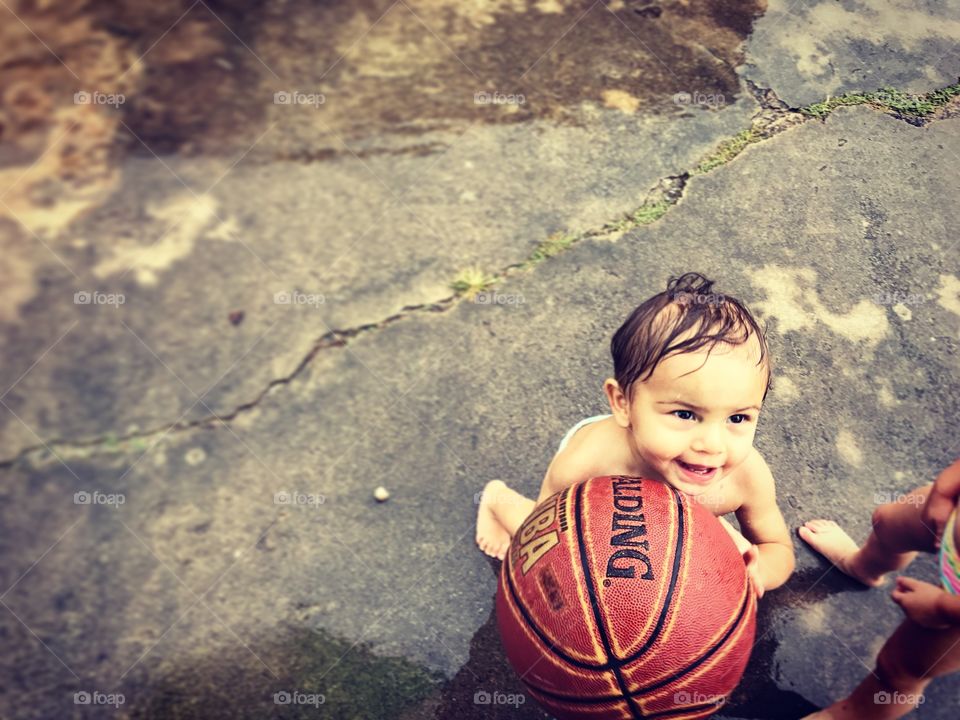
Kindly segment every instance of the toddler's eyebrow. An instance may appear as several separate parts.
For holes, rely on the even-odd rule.
[[[705,408],[680,400],[674,400],[672,401],[658,401],[657,404],[676,405],[681,405],[694,410],[703,411]],[[735,414],[744,410],[755,410],[759,413],[760,407],[754,405],[732,410]]]

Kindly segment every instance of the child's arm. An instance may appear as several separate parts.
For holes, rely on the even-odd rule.
[[[932,530],[936,537],[935,545],[939,548],[941,538],[946,524],[960,496],[960,458],[951,465],[941,472],[934,484],[923,510],[923,523]]]
[[[776,502],[774,479],[763,457],[754,449],[745,463],[743,489],[745,500],[736,513],[743,536],[756,546],[757,567],[754,574],[760,581],[759,593],[781,586],[792,574],[795,564],[795,558],[791,535]]]
[[[584,458],[573,453],[566,449],[554,456],[546,472],[536,504],[538,505],[546,499],[559,492],[575,484],[589,479],[597,475],[591,462],[587,462]]]
[[[925,627],[939,629],[960,625],[960,596],[955,596],[934,585],[907,577],[898,577],[896,587],[892,594],[892,598],[910,619]]]

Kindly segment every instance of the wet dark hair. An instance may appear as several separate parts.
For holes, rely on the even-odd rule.
[[[746,343],[752,334],[758,339],[761,353],[757,366],[765,363],[768,371],[763,400],[771,386],[772,370],[765,334],[748,309],[737,298],[712,292],[714,282],[694,271],[669,279],[666,290],[651,297],[636,308],[613,336],[611,346],[616,381],[629,400],[634,383],[647,381],[661,361],[672,355],[692,353],[707,345],[709,353],[719,342],[737,346]],[[676,340],[688,334],[693,329],[692,335],[681,341]]]

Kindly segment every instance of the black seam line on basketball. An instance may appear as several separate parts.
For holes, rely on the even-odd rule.
[[[658,689],[678,680],[704,663],[721,648],[725,645],[730,636],[741,626],[751,599],[750,594],[751,590],[749,584],[742,604],[735,620],[721,638],[708,650],[690,665],[671,676],[648,687],[639,689],[637,693],[646,693]]]
[[[596,626],[608,660],[621,693],[627,701],[627,706],[633,719],[645,717],[634,698],[630,697],[621,670],[620,661],[613,656],[612,650],[600,612],[599,601],[593,581],[583,535],[583,496],[586,483],[582,483],[577,490],[575,514],[575,523],[578,548],[581,560],[581,565],[590,600]]]
[[[518,596],[511,572],[504,572],[507,580],[507,585],[514,604],[520,611],[529,628],[536,634],[551,653],[574,666],[583,669],[599,671],[609,670],[609,663],[598,665],[578,660],[557,649],[556,642],[547,636],[535,622]],[[525,678],[523,682],[535,688]],[[510,558],[506,559],[510,562]]]
[[[750,597],[746,594],[737,616],[731,625],[721,638],[708,650],[704,654],[680,671],[652,685],[638,689],[630,694],[631,696],[645,694],[676,681],[695,669],[723,647],[728,639],[740,626],[749,605]],[[608,696],[584,698],[577,696],[567,696],[544,690],[535,686],[531,686],[535,691],[560,701],[581,705],[599,704],[617,701],[623,699],[621,696]]]
[[[670,583],[662,605],[660,616],[650,636],[641,648],[633,654],[622,660],[621,664],[627,664],[639,658],[649,650],[657,639],[662,630],[672,603],[672,599],[677,583],[682,562],[683,552],[685,548],[684,541],[685,526],[684,521],[684,505],[683,496],[672,486],[667,485],[673,494],[677,507],[678,516],[677,537],[677,545],[675,551]]]

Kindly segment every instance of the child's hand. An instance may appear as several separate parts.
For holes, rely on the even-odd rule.
[[[765,590],[759,563],[760,558],[758,546],[748,540],[726,520],[722,517],[717,517],[721,524],[730,535],[743,558],[751,582],[758,600],[764,595]]]
[[[754,544],[742,555],[745,563],[748,575],[752,584],[758,600],[762,598],[765,591],[763,578],[760,569],[760,559],[759,548]]]
[[[738,551],[742,555],[746,553],[752,545],[746,538],[723,517],[717,517],[718,520],[734,541]]]
[[[944,592],[940,587],[908,577],[897,577],[896,587],[892,593],[891,597],[902,609],[906,616],[921,626],[933,629],[941,629],[950,627],[949,623],[944,623],[937,609],[939,596]]]

